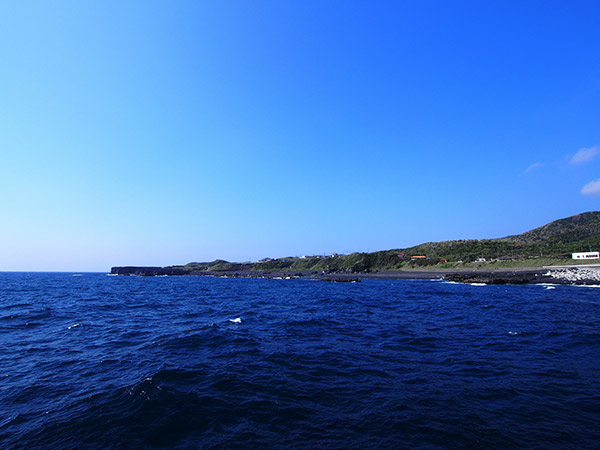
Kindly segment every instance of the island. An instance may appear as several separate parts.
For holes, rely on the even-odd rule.
[[[466,283],[505,284],[526,284],[537,283],[600,284],[600,260],[594,251],[600,249],[600,212],[592,211],[557,220],[522,234],[493,239],[473,240],[455,240],[424,243],[413,247],[363,253],[299,256],[268,258],[255,262],[232,262],[220,260],[162,267],[124,266],[111,267],[111,274],[135,276],[203,276],[283,278],[306,277],[327,281],[356,281],[366,278],[437,279]],[[592,258],[572,259],[578,253]]]

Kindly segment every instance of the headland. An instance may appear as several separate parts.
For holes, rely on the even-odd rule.
[[[206,276],[280,278],[305,277],[329,281],[339,281],[369,278],[422,279],[439,279],[467,283],[506,284],[557,283],[580,284],[600,284],[599,265],[589,264],[600,260],[573,260],[573,253],[600,249],[600,212],[586,212],[558,220],[521,234],[494,239],[429,242],[410,247],[368,253],[360,252],[341,254],[264,258],[258,261],[241,263],[218,260],[163,267],[139,267],[135,266],[113,267],[110,273],[121,275],[152,276]]]

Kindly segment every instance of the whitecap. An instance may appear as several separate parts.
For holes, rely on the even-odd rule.
[[[242,322],[241,318],[240,317],[233,319],[229,319],[230,322],[238,324]]]
[[[72,325],[67,327],[67,329],[71,329],[73,328],[83,326],[79,323],[76,323]]]
[[[485,286],[488,284],[484,283],[468,283],[472,286]]]

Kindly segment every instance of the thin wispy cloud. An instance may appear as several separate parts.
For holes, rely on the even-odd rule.
[[[543,163],[539,162],[536,162],[527,167],[523,173],[524,175],[529,173],[543,166]]]
[[[600,179],[595,180],[588,183],[581,189],[581,194],[586,195],[593,196],[600,195]]]
[[[586,163],[594,159],[600,152],[600,146],[593,146],[591,147],[585,147],[581,149],[574,155],[570,158],[569,163],[571,165],[577,165],[581,164]]]

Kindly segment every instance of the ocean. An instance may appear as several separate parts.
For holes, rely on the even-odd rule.
[[[589,449],[600,448],[600,289],[592,287],[527,285],[523,286],[478,286],[429,281],[367,279],[359,283],[338,283],[299,279],[251,279],[196,277],[135,277],[61,273],[0,273],[0,448],[89,449],[125,448],[240,449],[556,448]]]

